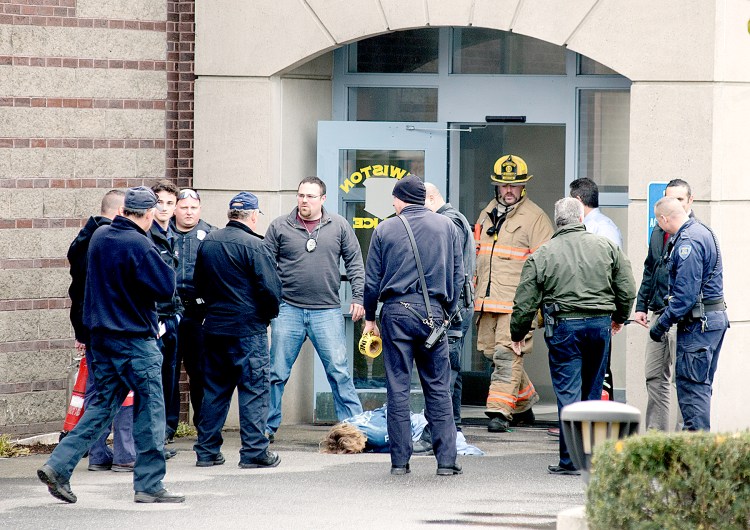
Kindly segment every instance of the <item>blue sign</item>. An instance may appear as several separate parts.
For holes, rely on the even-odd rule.
[[[657,221],[654,212],[654,207],[657,201],[663,197],[668,183],[666,182],[651,182],[648,184],[647,201],[647,235],[646,244],[648,246],[652,232],[655,226],[657,226]]]

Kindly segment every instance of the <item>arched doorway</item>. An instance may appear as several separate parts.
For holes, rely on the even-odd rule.
[[[333,52],[333,121],[318,122],[318,174],[328,182],[328,205],[338,205],[339,213],[351,221],[366,256],[371,233],[377,222],[393,213],[388,200],[372,201],[376,181],[410,171],[441,188],[446,197],[473,222],[494,193],[488,177],[495,159],[510,152],[524,157],[535,177],[528,186],[529,196],[551,216],[555,200],[567,195],[567,185],[577,177],[590,177],[600,185],[602,209],[619,224],[623,233],[627,235],[629,103],[630,81],[597,62],[556,45],[504,31],[475,28],[444,27],[402,31],[358,41]],[[491,366],[477,349],[473,335],[466,342],[462,366],[466,377],[464,405],[484,406]],[[382,360],[371,361],[353,353],[354,377],[365,407],[382,403],[384,383]],[[542,407],[556,413],[544,342],[540,335],[526,366],[546,406]],[[322,366],[316,361],[314,390],[317,420],[331,420],[331,400]],[[619,363],[615,363],[615,398],[625,400],[624,339],[618,339],[615,349]],[[361,330],[360,326],[349,323],[349,337],[352,353]],[[345,297],[341,307],[349,308]]]

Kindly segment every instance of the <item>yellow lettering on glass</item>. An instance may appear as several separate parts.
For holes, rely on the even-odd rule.
[[[354,229],[373,229],[377,227],[379,222],[379,218],[354,217],[352,225]]]
[[[365,180],[373,176],[384,176],[399,179],[412,174],[410,172],[397,166],[385,164],[386,165],[376,164],[378,165],[365,166],[354,172],[340,185],[340,189],[345,193],[349,193],[353,187]]]

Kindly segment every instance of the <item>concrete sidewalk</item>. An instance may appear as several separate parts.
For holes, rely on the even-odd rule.
[[[557,438],[548,437],[546,428],[516,428],[513,433],[491,434],[482,426],[464,426],[466,440],[486,452],[484,457],[458,457],[465,474],[452,477],[436,477],[434,456],[412,457],[412,474],[392,478],[388,454],[326,455],[316,451],[329,427],[303,425],[282,427],[271,447],[283,458],[279,467],[265,470],[245,470],[238,468],[239,435],[235,432],[225,432],[224,452],[226,465],[197,469],[192,444],[195,439],[180,439],[170,447],[178,450],[177,456],[167,462],[166,488],[186,494],[184,505],[146,505],[133,503],[132,474],[87,471],[84,459],[71,479],[71,487],[78,497],[77,504],[68,505],[52,498],[36,476],[36,469],[46,461],[46,454],[0,460],[0,527],[18,529],[47,527],[83,529],[109,527],[134,528],[167,528],[184,527],[302,529],[458,528],[468,526],[503,528],[554,528],[557,514],[564,509],[584,503],[584,486],[580,477],[554,476],[547,474],[546,466],[557,462]]]

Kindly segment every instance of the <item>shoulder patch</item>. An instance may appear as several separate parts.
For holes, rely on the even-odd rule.
[[[199,229],[196,233],[196,235],[197,239],[201,241],[206,237],[207,233],[207,232],[201,229]]]
[[[692,249],[691,245],[687,244],[682,244],[678,249],[678,254],[684,261],[684,259],[688,258],[691,253]]]

